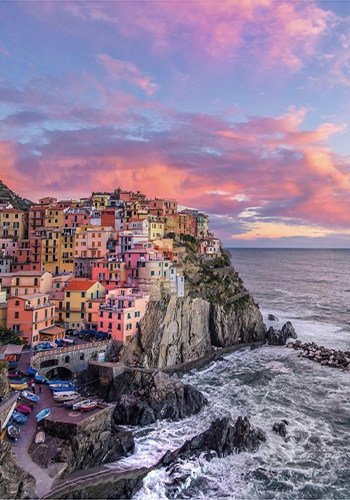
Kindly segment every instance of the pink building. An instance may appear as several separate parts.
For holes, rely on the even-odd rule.
[[[140,322],[145,313],[150,296],[142,293],[132,293],[132,288],[123,287],[115,290],[109,293],[104,304],[100,304],[98,329],[111,334],[112,338],[121,343],[129,341],[138,331]]]
[[[205,258],[211,258],[220,257],[221,255],[221,243],[220,239],[211,237],[210,237],[203,239],[200,244],[201,255]]]
[[[92,264],[92,279],[101,282],[106,289],[107,290],[114,290],[118,287],[123,286],[126,280],[126,264],[121,259],[116,256],[107,256],[103,258]]]

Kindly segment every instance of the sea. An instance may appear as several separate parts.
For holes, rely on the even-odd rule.
[[[248,416],[253,426],[261,428],[267,434],[267,440],[257,452],[236,454],[208,462],[200,458],[182,462],[177,471],[178,479],[174,497],[184,499],[350,499],[350,373],[323,366],[298,356],[298,352],[284,347],[264,346],[253,350],[246,348],[233,353],[201,370],[185,375],[184,381],[194,385],[205,394],[210,403],[199,414],[177,422],[164,421],[145,427],[133,428],[136,442],[135,456],[124,459],[124,467],[153,464],[167,450],[177,449],[186,440],[207,429],[212,421],[219,417],[229,417],[234,421],[239,415]],[[350,349],[350,250],[230,249],[233,265],[259,305],[266,324],[280,327],[289,319],[302,341],[313,341],[320,345],[343,350]],[[144,480],[142,489],[134,496],[134,500],[169,499],[166,486],[172,480],[164,468],[150,473]],[[283,438],[272,430],[273,424],[283,419],[288,420],[287,437]],[[278,317],[278,322],[267,321],[268,313]]]

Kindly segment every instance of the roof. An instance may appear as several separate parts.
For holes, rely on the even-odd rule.
[[[10,300],[14,299],[29,300],[39,298],[48,297],[48,294],[38,293],[32,293],[34,294],[20,295],[16,296],[12,296],[8,299]]]
[[[54,325],[40,330],[39,329],[39,333],[42,333],[48,335],[56,335],[65,332],[65,329],[62,328]]]
[[[15,209],[4,209],[0,211],[2,212],[0,213],[25,213],[21,210]]]
[[[9,345],[5,345],[0,348],[0,354],[9,355],[17,354],[21,354],[22,351],[24,346],[23,345],[7,344]]]
[[[54,299],[59,300],[64,299],[65,293],[64,295],[64,291],[58,290],[57,291],[53,291],[49,292],[48,293],[50,299]]]
[[[74,279],[66,286],[65,291],[86,291],[88,290],[97,283],[99,282],[97,281],[87,279],[85,280]]]
[[[49,272],[47,271],[17,271],[19,272],[12,273],[14,277],[17,276],[22,276],[20,275],[29,276],[41,276]]]

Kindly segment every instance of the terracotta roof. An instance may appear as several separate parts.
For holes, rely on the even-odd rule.
[[[7,344],[9,345],[5,345],[0,348],[0,353],[6,355],[21,354],[22,351],[24,346],[22,345],[21,345]]]
[[[4,209],[0,211],[2,212],[0,213],[24,213],[23,211],[16,209]]]
[[[66,286],[65,291],[86,291],[90,289],[97,281],[86,279],[88,280],[80,280],[74,279]]]
[[[39,329],[39,333],[51,335],[56,335],[65,332],[65,329],[62,328],[54,325],[40,330]]]

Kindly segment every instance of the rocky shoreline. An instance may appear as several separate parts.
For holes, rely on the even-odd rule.
[[[289,342],[285,347],[299,351],[299,356],[306,358],[310,360],[318,363],[322,365],[343,370],[344,371],[350,371],[350,351],[344,351],[327,348],[323,346],[318,346],[315,342],[306,343],[302,343],[299,339],[295,342]]]

